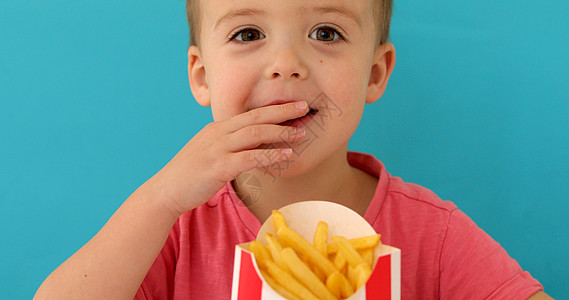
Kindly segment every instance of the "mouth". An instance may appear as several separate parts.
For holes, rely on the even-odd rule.
[[[296,127],[300,127],[309,123],[312,118],[317,114],[319,110],[317,109],[310,108],[309,112],[303,116],[298,118],[292,119],[278,124],[276,125],[289,126]]]

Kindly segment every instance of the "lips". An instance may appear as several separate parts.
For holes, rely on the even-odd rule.
[[[277,124],[278,125],[287,126],[300,127],[309,123],[314,116],[319,112],[319,108],[309,106],[309,111],[303,116],[295,119],[291,119]],[[274,100],[260,107],[266,107],[268,106],[279,105],[299,101],[300,98],[280,98],[282,99]]]
[[[277,124],[278,125],[286,126],[299,127],[306,124],[310,122],[313,117],[318,113],[318,109],[316,109],[310,108],[309,112],[303,116],[299,118],[288,120],[284,122]]]

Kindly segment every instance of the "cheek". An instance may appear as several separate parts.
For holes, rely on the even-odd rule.
[[[213,115],[215,121],[219,121],[227,119],[246,110],[245,105],[255,84],[256,80],[250,67],[234,64],[222,64],[216,68],[212,68],[210,76],[213,79],[209,86],[210,91]]]
[[[362,75],[364,73],[352,64],[345,63],[340,65],[337,65],[323,73],[320,88],[329,96],[331,101],[337,102],[338,105],[348,108],[355,108],[359,102],[364,103],[366,94],[367,86],[366,77]]]
[[[361,74],[365,73],[352,64],[345,63],[337,66],[325,76],[324,84],[320,87],[329,98],[341,111],[341,115],[336,120],[338,121],[332,121],[337,133],[347,135],[344,137],[349,138],[357,128],[362,116],[365,104],[367,85],[367,77]]]

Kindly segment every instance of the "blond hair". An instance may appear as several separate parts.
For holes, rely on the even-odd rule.
[[[393,0],[373,0],[373,15],[376,22],[377,33],[376,38],[376,46],[385,43],[389,37],[391,16],[392,14]],[[190,46],[194,45],[199,46],[199,35],[201,30],[200,11],[198,0],[186,0],[186,8],[187,18],[190,30]]]

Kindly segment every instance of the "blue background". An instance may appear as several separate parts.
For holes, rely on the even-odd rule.
[[[212,118],[209,110],[198,105],[191,96],[187,76],[187,29],[184,1],[33,1],[0,1],[0,288],[4,298],[30,298],[46,276],[98,232],[112,214],[135,189],[167,163],[186,142]],[[391,40],[397,49],[397,64],[384,98],[368,107],[350,149],[372,153],[385,163],[390,173],[434,190],[441,198],[453,201],[497,241],[556,298],[569,299],[565,281],[568,275],[569,181],[569,75],[568,1],[498,1],[395,1]]]

